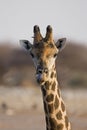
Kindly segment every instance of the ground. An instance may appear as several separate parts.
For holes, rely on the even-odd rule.
[[[8,116],[4,114],[0,114],[0,130],[45,130],[45,126],[44,113],[42,112],[37,111],[33,110],[31,110],[31,111],[23,113],[17,114],[13,116]],[[86,130],[87,128],[87,113],[86,115],[80,116],[80,117],[76,115],[70,115],[72,116],[71,118],[72,126],[72,130]]]
[[[25,88],[11,88],[13,89],[7,88],[2,88],[4,87],[0,88],[0,130],[45,130],[45,124],[44,113],[43,109],[41,93],[39,89]],[[87,128],[87,91],[86,89],[82,89],[76,90],[78,89],[72,90],[73,89],[69,89],[65,90],[62,90],[62,94],[65,102],[66,102],[66,104],[68,115],[72,125],[72,130],[86,130]]]

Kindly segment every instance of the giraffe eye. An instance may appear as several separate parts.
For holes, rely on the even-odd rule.
[[[54,56],[55,59],[57,57],[57,53],[55,53]]]

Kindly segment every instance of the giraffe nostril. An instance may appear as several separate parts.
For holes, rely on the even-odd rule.
[[[38,69],[38,73],[41,73],[41,75],[43,71],[42,70],[42,69]]]
[[[47,73],[46,74],[48,73],[48,68],[46,67],[42,68],[44,67],[38,66],[37,69],[37,74]]]

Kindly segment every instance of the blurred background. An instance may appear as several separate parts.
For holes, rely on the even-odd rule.
[[[62,52],[58,56],[56,63],[58,77],[60,88],[62,91],[62,95],[66,104],[66,107],[68,112],[69,118],[72,124],[72,130],[87,130],[87,12],[87,1],[79,0],[75,1],[65,0],[67,1],[61,0],[57,0],[53,1],[47,0],[36,0],[38,1],[30,0],[0,0],[0,130],[32,130],[37,129],[35,130],[45,129],[45,123],[43,107],[42,98],[40,88],[36,82],[35,75],[35,69],[31,58],[27,51],[26,51],[20,46],[19,39],[26,39],[32,42],[33,30],[33,26],[37,24],[40,26],[42,35],[45,36],[46,26],[50,24],[53,28],[54,36],[55,41],[62,37],[66,37],[67,39],[66,46]]]

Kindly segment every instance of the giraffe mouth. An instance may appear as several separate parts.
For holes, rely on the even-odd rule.
[[[44,79],[43,74],[39,74],[41,73],[37,74],[36,75],[36,79],[39,84],[43,83],[44,81]]]
[[[40,66],[39,66],[36,71],[36,79],[38,83],[43,83],[45,80],[48,74],[48,70],[45,66],[45,68],[43,68]]]

